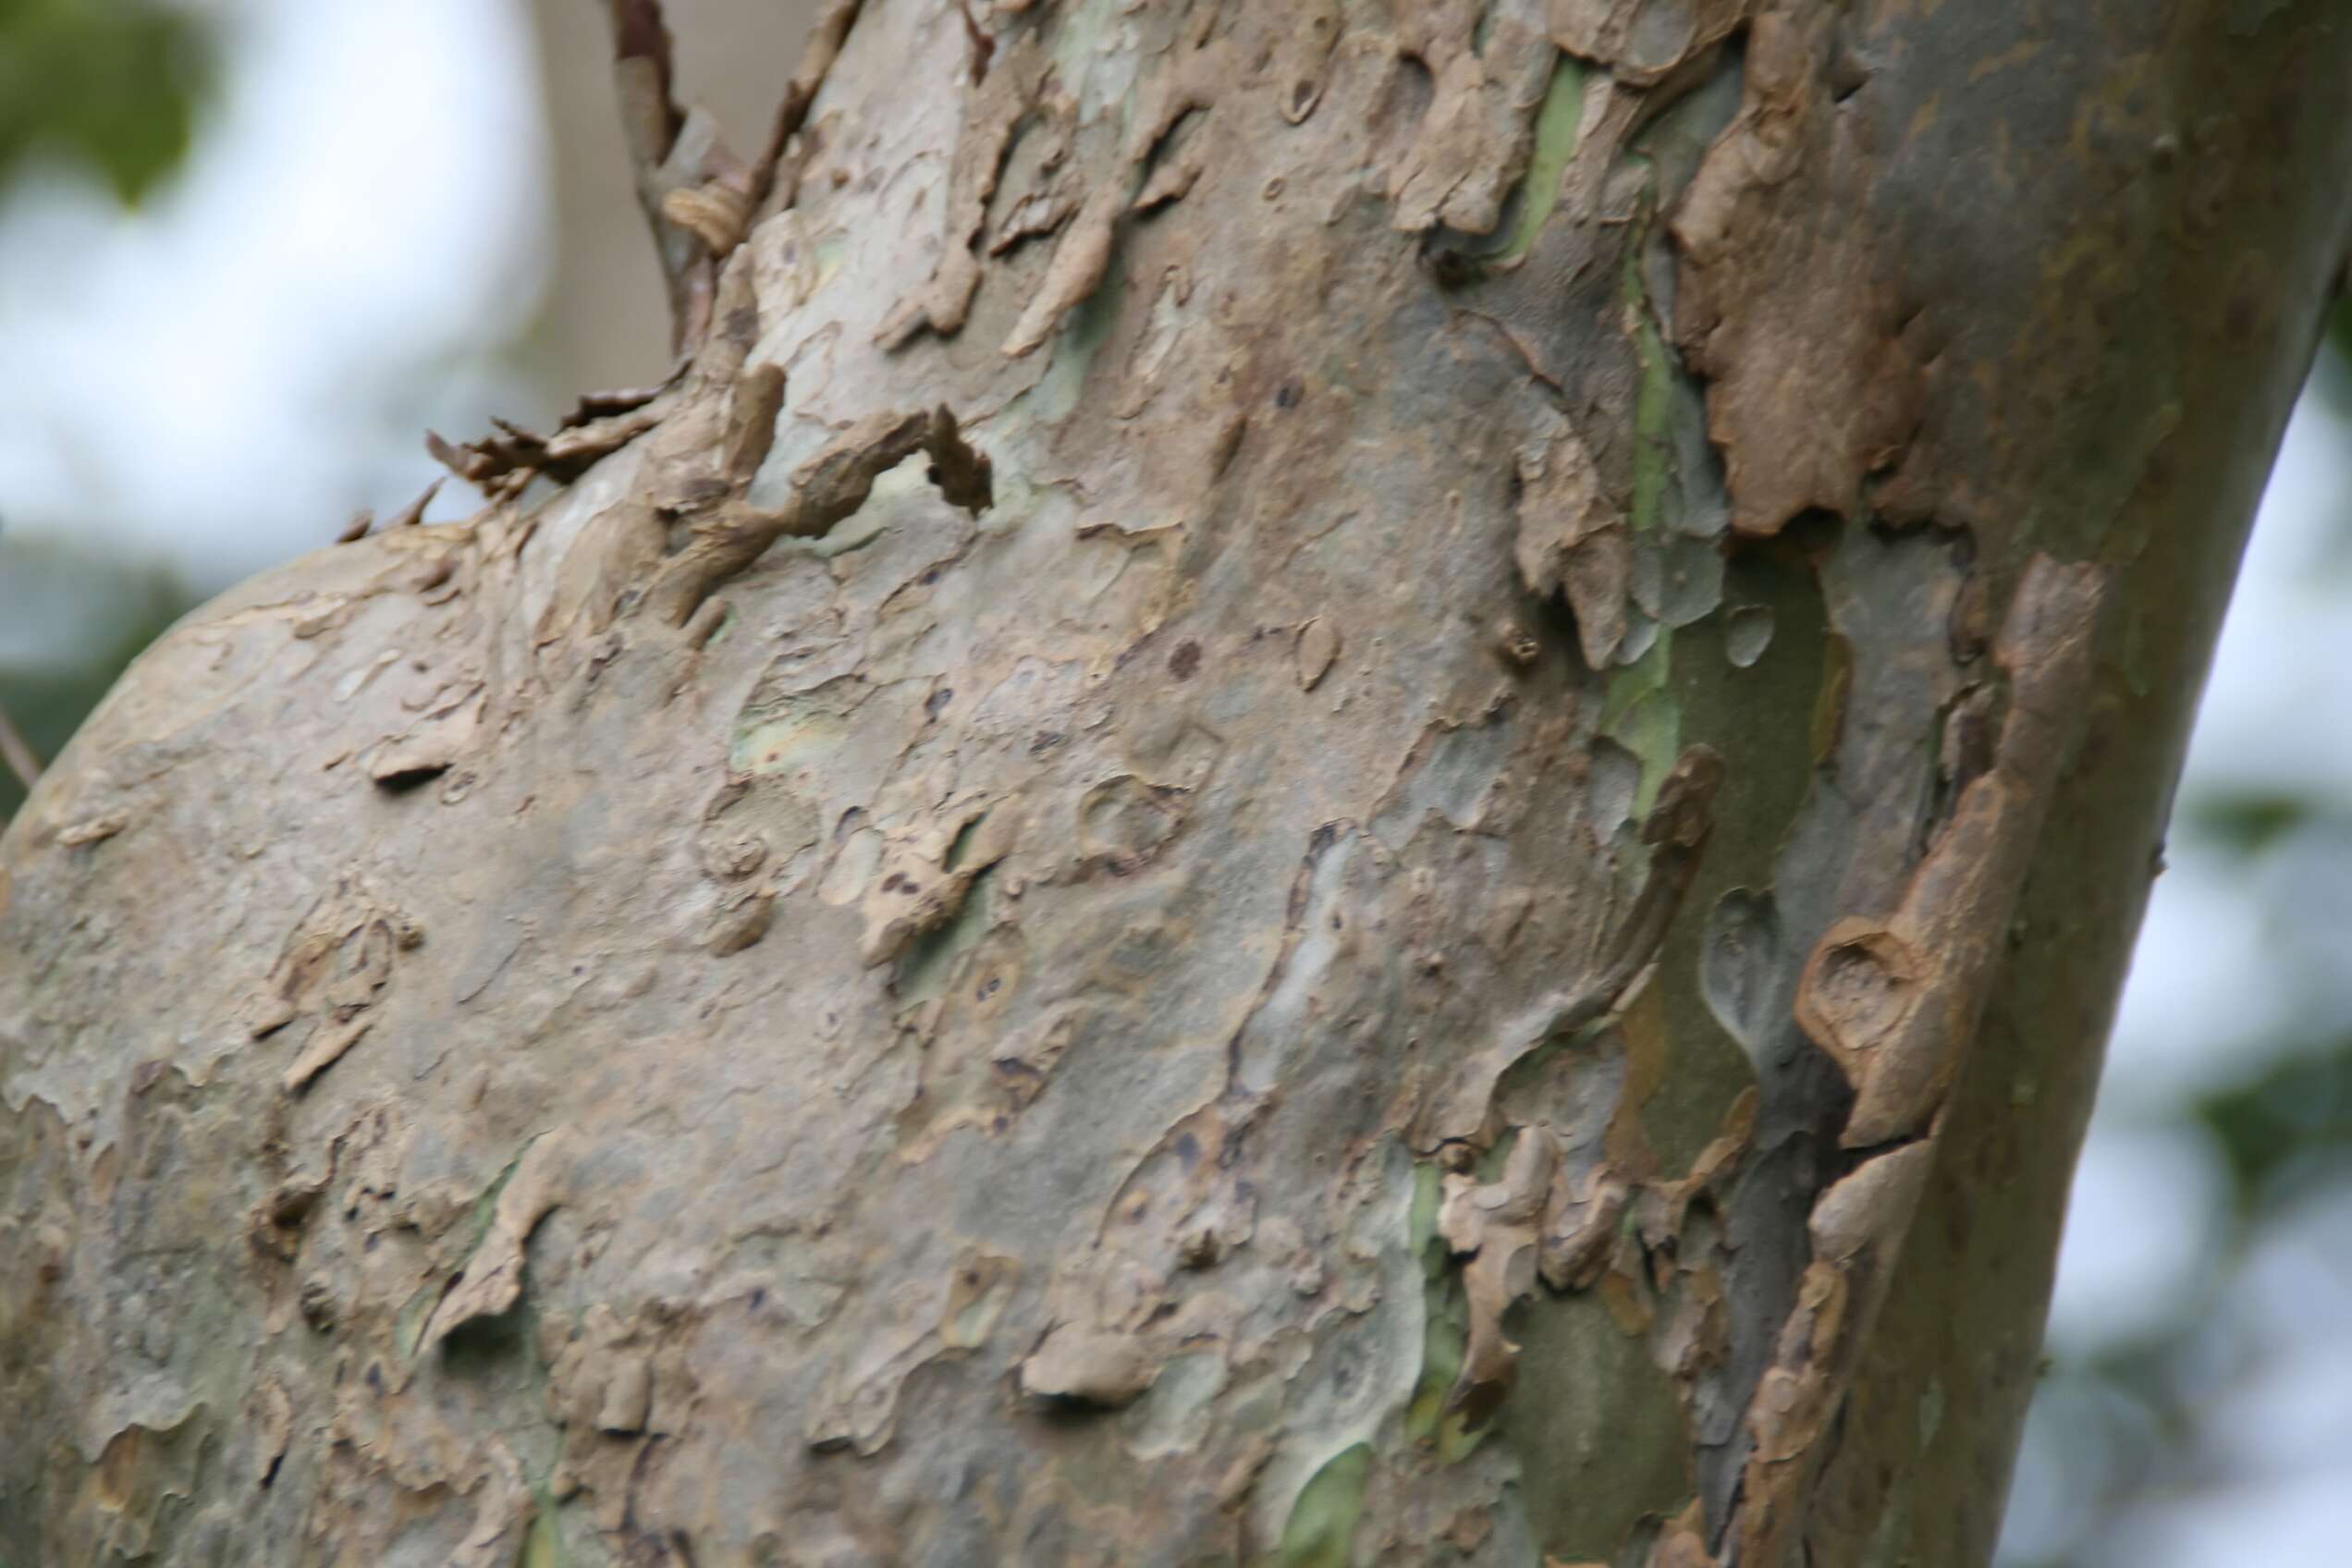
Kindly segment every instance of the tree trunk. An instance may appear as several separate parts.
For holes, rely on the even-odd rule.
[[[2064,1190],[2231,565],[2352,229],[2352,28],[2328,0],[1935,6],[1795,0],[1041,5],[868,0],[741,245],[700,276],[686,229],[726,250],[725,191],[655,143],[692,360],[653,402],[560,435],[450,452],[498,498],[468,524],[387,533],[305,559],[215,602],[137,666],[34,794],[0,856],[0,1554],[16,1562],[1202,1564],[1983,1562],[2029,1388]]]

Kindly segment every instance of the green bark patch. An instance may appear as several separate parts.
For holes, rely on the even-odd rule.
[[[1433,1162],[1417,1163],[1409,1231],[1421,1262],[1424,1280],[1425,1311],[1422,1366],[1406,1415],[1406,1434],[1415,1441],[1434,1443],[1441,1462],[1451,1464],[1468,1455],[1487,1435],[1485,1429],[1473,1430],[1460,1412],[1449,1412],[1444,1404],[1459,1376],[1468,1340],[1468,1302],[1457,1270],[1453,1268],[1436,1225],[1442,1195],[1442,1173]]]
[[[1323,1465],[1301,1490],[1275,1551],[1259,1557],[1256,1568],[1345,1568],[1350,1561],[1350,1543],[1362,1509],[1373,1459],[1370,1446],[1359,1443],[1341,1452]]]
[[[1027,411],[1039,425],[1058,426],[1078,408],[1095,359],[1109,337],[1122,291],[1122,271],[1115,250],[1105,277],[1088,296],[1068,312],[1053,340],[1047,368],[1033,390],[1022,397]]]
[[[1527,254],[1557,206],[1562,176],[1576,148],[1584,99],[1585,66],[1563,52],[1557,56],[1545,97],[1537,114],[1534,149],[1518,193],[1518,211],[1508,239],[1495,259],[1501,265],[1517,265]]]
[[[1690,1495],[1689,1437],[1680,1398],[1672,1380],[1616,1322],[1596,1292],[1563,1297],[1542,1294],[1513,1322],[1523,1347],[1516,1378],[1498,1420],[1504,1441],[1532,1475],[1546,1476],[1550,1484],[1527,1488],[1525,1501],[1537,1537],[1547,1553],[1562,1560],[1611,1562],[1643,1518],[1675,1513]]]

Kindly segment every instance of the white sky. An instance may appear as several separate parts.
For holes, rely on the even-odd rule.
[[[206,592],[331,539],[356,507],[398,509],[437,472],[421,449],[422,427],[441,421],[468,435],[502,398],[496,372],[467,346],[508,338],[534,313],[546,227],[545,131],[529,18],[504,0],[219,0],[225,80],[183,177],[134,213],[66,173],[18,182],[0,213],[0,521],[23,535],[101,530],[109,545],[166,560]],[[435,510],[462,510],[462,493]]]

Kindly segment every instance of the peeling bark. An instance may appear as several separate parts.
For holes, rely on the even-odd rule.
[[[467,523],[377,531],[242,586],[169,633],[44,776],[0,846],[0,1546],[10,1561],[968,1563],[1982,1563],[2030,1380],[2062,1195],[2230,565],[2352,230],[2352,29],[2322,5],[2016,7],[1742,0],[1359,6],[872,0],[834,8],[752,165],[671,98],[657,7],[618,2],[619,72],[687,354],[664,386],[588,402],[564,429],[435,447],[489,503]]]

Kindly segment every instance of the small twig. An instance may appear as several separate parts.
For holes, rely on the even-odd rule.
[[[43,765],[37,753],[10,719],[4,704],[0,704],[0,758],[4,758],[8,767],[28,792],[33,789],[43,772]]]
[[[673,353],[680,362],[692,357],[711,327],[718,271],[778,185],[788,151],[862,8],[864,0],[837,0],[812,30],[798,70],[786,89],[762,154],[749,166],[729,152],[706,112],[683,110],[676,99],[673,46],[659,0],[605,0],[613,28],[616,92],[641,203],[652,231],[671,305]],[[780,179],[785,205],[790,204],[799,179],[796,167]]]
[[[680,183],[668,166],[686,128],[686,116],[675,99],[673,45],[659,0],[606,0],[613,32],[615,90],[639,199],[654,239],[671,307],[673,351],[681,358],[691,353],[707,322],[713,267],[710,255],[700,240],[665,213],[665,202]]]
[[[780,101],[766,144],[753,168],[749,194],[748,212],[753,219],[777,189],[778,175],[790,140],[802,128],[816,95],[862,10],[864,0],[839,0],[813,26],[799,68]],[[787,188],[784,204],[790,205],[795,191]]]
[[[675,103],[673,93],[674,67],[672,43],[659,0],[608,0],[614,33],[616,70],[639,77],[643,87],[635,90],[624,80],[621,107],[624,129],[642,170],[656,166],[667,157],[683,124],[683,115]]]

